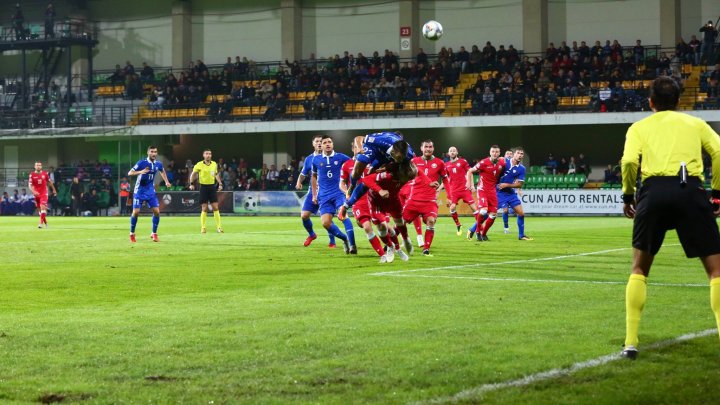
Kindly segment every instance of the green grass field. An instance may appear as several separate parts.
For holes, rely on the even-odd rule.
[[[410,261],[381,265],[360,230],[356,229],[361,254],[353,258],[327,248],[324,233],[309,249],[301,246],[305,233],[298,218],[224,218],[225,234],[200,234],[198,217],[162,217],[159,244],[149,241],[149,216],[140,218],[137,245],[128,243],[126,218],[49,218],[50,229],[36,230],[36,217],[0,218],[3,267],[0,273],[0,403],[166,404],[407,403],[619,404],[626,403],[714,403],[719,375],[718,334],[710,332],[677,342],[679,336],[715,328],[705,275],[698,260],[686,260],[674,234],[669,234],[653,268],[641,330],[639,360],[586,362],[619,353],[624,336],[624,290],[629,270],[631,221],[621,218],[527,218],[527,230],[535,241],[517,242],[513,218],[511,235],[503,235],[501,222],[491,230],[491,242],[473,243],[455,235],[451,219],[440,218],[431,258],[413,254]],[[578,362],[575,373],[563,370]]]

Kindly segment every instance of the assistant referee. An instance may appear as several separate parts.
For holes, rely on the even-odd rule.
[[[218,233],[223,233],[218,205],[217,191],[222,191],[222,182],[218,170],[218,166],[216,162],[212,160],[212,151],[206,148],[203,153],[203,160],[198,162],[194,167],[189,179],[190,190],[194,190],[194,181],[196,176],[199,177],[200,188],[201,218],[201,233],[206,233],[206,227],[208,203],[212,205],[216,228]]]
[[[646,299],[647,279],[652,263],[662,244],[667,230],[675,229],[687,258],[699,257],[710,280],[710,301],[717,323],[720,328],[720,236],[716,219],[720,212],[718,206],[720,195],[720,137],[706,122],[690,115],[674,111],[678,104],[680,91],[675,81],[667,77],[658,77],[652,84],[650,102],[654,114],[635,123],[628,129],[621,164],[624,213],[628,218],[634,218],[632,243],[633,249],[632,273],[626,288],[626,340],[621,356],[632,359],[637,358],[638,331],[641,315]],[[704,187],[702,150],[712,157],[712,191],[710,199]],[[636,195],[637,168],[640,167],[642,184]]]

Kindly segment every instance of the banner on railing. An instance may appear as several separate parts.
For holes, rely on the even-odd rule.
[[[521,197],[524,212],[528,214],[553,214],[600,215],[622,215],[623,203],[620,189],[603,190],[599,189],[568,189],[566,190],[523,190]],[[446,205],[446,197],[445,192],[441,191],[438,196],[439,207],[438,214],[443,215],[449,215],[449,210]],[[470,215],[472,210],[465,203],[459,203],[457,210],[460,215]]]
[[[170,213],[199,213],[201,209],[200,199],[200,195],[198,191],[166,191],[157,193],[161,212]],[[229,213],[233,213],[233,199],[232,192],[218,192],[218,203],[220,212]]]
[[[234,212],[243,215],[296,215],[300,212],[306,191],[299,192],[289,191],[245,191],[234,193]]]

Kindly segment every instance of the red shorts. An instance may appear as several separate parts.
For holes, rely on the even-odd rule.
[[[438,214],[437,212],[438,208],[436,201],[420,201],[408,200],[403,209],[403,220],[406,222],[410,222],[421,215],[426,222],[429,217],[437,218]]]
[[[398,199],[393,197],[386,199],[379,198],[375,199],[369,199],[371,211],[373,212],[373,216],[379,218],[386,218],[386,214],[394,218],[402,218],[403,214],[403,208]]]
[[[386,222],[386,215],[383,213],[376,213],[372,212],[367,198],[363,198],[353,205],[353,213],[355,217],[357,223],[361,228],[367,221],[372,221],[373,224],[377,225],[383,222]]]
[[[482,190],[478,190],[477,195],[478,193],[478,208],[487,208],[489,213],[494,213],[498,211],[498,201],[496,192],[494,189],[490,191]]]
[[[466,189],[452,192],[452,199],[449,200],[453,204],[458,204],[460,200],[464,201],[468,205],[474,204],[474,200],[472,196],[472,192]]]
[[[48,202],[48,194],[40,194],[36,196],[35,197],[35,203],[37,208],[39,208],[43,205],[47,206]]]
[[[399,202],[401,206],[404,206],[409,196],[409,188],[403,188],[398,195]]]

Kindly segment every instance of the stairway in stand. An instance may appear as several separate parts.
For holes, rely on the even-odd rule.
[[[446,108],[442,114],[442,116],[461,116],[464,110],[465,106],[464,98],[465,90],[472,87],[477,81],[479,73],[462,73],[459,81],[455,88],[452,96],[448,102]]]

